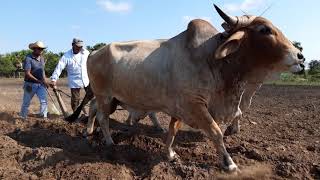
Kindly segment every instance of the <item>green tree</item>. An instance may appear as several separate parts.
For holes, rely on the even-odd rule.
[[[320,74],[320,61],[318,60],[311,60],[308,65],[309,65],[309,69],[308,74],[312,75],[319,74]]]
[[[92,46],[87,46],[86,48],[91,52],[97,50],[106,45],[105,43],[99,43],[95,44],[95,45],[91,47]]]
[[[10,56],[1,56],[0,59],[0,75],[3,76],[7,76],[7,77],[13,74],[13,73],[16,69],[12,62],[12,57]]]
[[[11,76],[16,71],[18,67],[24,60],[26,56],[32,52],[31,50],[20,50],[22,51],[17,51],[5,54],[6,55],[0,55],[0,76]],[[48,51],[44,50],[43,55],[46,61],[45,71],[48,77],[49,76],[53,73],[53,72],[60,58],[63,54],[64,53],[55,53]],[[63,72],[61,76],[65,76],[65,72]]]
[[[45,61],[46,59],[45,71],[47,76],[50,76],[53,72],[60,58],[59,54],[56,54],[52,52],[45,52],[44,55]]]

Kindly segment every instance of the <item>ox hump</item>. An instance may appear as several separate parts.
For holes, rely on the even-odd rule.
[[[196,20],[192,20],[188,25],[187,32],[187,42],[189,47],[192,48],[196,48],[215,35],[219,33],[210,23],[204,20],[200,19],[194,19]]]

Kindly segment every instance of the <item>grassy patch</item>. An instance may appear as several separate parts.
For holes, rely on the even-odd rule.
[[[316,86],[320,86],[320,76],[318,75],[306,75],[308,74],[301,75],[297,75],[289,73],[282,73],[279,78],[278,80],[268,81],[264,84],[282,85],[299,85]]]

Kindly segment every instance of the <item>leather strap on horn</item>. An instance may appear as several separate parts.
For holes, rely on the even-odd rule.
[[[257,17],[255,16],[249,15],[245,15],[243,16],[237,17],[238,21],[237,25],[235,27],[236,29],[247,26],[251,23],[252,23],[252,21]]]
[[[249,15],[246,15],[242,16],[235,16],[236,20],[237,18],[237,23],[233,26],[232,26],[226,22],[222,23],[221,27],[222,26],[224,28],[225,32],[223,32],[223,35],[226,37],[228,37],[230,33],[234,32],[239,29],[243,27],[245,27],[249,25],[256,17],[257,16]]]

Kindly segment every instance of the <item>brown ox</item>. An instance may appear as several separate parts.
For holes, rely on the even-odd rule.
[[[218,124],[230,123],[237,117],[241,116],[243,110],[249,107],[253,95],[268,75],[272,73],[291,70],[295,72],[302,70],[303,56],[281,32],[268,20],[262,17],[246,16],[238,17],[228,16],[215,6],[216,10],[225,21],[223,25],[227,32],[219,33],[214,27],[204,20],[194,20],[189,23],[187,30],[170,39],[166,40],[135,41],[110,44],[91,55],[88,60],[88,73],[92,89],[97,98],[98,108],[97,118],[105,135],[107,144],[113,144],[110,134],[108,118],[114,101],[116,99],[134,108],[144,111],[163,111],[172,117],[169,127],[168,138],[166,142],[169,158],[174,158],[178,156],[171,147],[182,121],[192,127],[202,129],[214,143],[220,158],[222,167],[229,171],[234,171],[239,169],[226,150],[223,140],[223,134]],[[233,123],[235,128],[238,124],[237,118]]]

